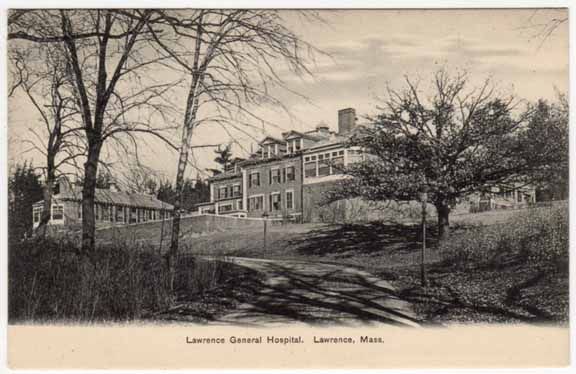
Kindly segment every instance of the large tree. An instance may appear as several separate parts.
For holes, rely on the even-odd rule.
[[[185,72],[188,81],[188,89],[181,122],[180,147],[175,186],[176,197],[170,249],[167,260],[171,265],[177,253],[184,182],[194,130],[204,124],[220,124],[227,130],[233,128],[243,132],[242,126],[254,126],[253,122],[262,123],[268,122],[256,114],[257,107],[271,104],[282,105],[273,95],[273,88],[286,87],[280,74],[281,68],[296,74],[307,72],[306,61],[313,49],[301,40],[295,32],[287,27],[280,12],[273,10],[256,9],[230,10],[205,9],[201,10],[172,10],[163,12],[165,25],[159,34],[152,26],[148,29],[157,42],[159,52],[171,57],[176,69]],[[301,13],[302,17],[313,16],[315,12]]]
[[[137,145],[134,134],[141,133],[152,134],[166,140],[152,123],[163,124],[170,121],[159,121],[154,115],[164,116],[166,106],[159,99],[175,82],[155,82],[153,75],[143,75],[144,71],[163,59],[148,50],[149,30],[156,11],[150,10],[98,9],[92,10],[46,10],[16,10],[11,13],[8,19],[10,47],[14,49],[14,43],[19,43],[30,48],[38,48],[47,44],[57,45],[63,52],[65,60],[64,67],[71,77],[75,105],[78,109],[83,129],[86,149],[83,175],[82,204],[82,253],[93,252],[95,242],[94,201],[98,167],[105,144],[115,143],[121,148],[126,148],[125,143]]]
[[[357,196],[374,201],[392,200],[403,201],[417,200],[422,192],[426,191],[429,202],[435,206],[438,219],[438,230],[440,238],[448,236],[450,211],[458,201],[474,193],[490,192],[493,187],[505,185],[514,187],[531,182],[537,170],[541,170],[557,160],[558,152],[549,151],[551,147],[541,148],[537,155],[526,152],[529,142],[527,123],[533,113],[532,109],[520,108],[519,102],[512,97],[499,94],[489,80],[477,87],[472,87],[466,74],[451,75],[443,70],[435,74],[431,87],[425,95],[421,86],[406,78],[406,87],[402,90],[388,89],[388,95],[378,115],[369,118],[369,125],[362,128],[352,138],[349,145],[361,147],[367,155],[366,160],[348,167],[344,172],[353,178],[348,178],[330,193],[328,200]]]

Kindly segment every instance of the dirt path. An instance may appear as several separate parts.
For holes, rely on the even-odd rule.
[[[409,303],[398,298],[394,289],[390,283],[361,270],[337,265],[294,261],[257,259],[232,257],[227,260],[265,274],[264,280],[253,286],[251,296],[240,304],[238,308],[218,320],[224,323],[259,325],[268,325],[278,323],[288,323],[339,324],[352,325],[370,322],[377,322],[416,327],[419,323]]]

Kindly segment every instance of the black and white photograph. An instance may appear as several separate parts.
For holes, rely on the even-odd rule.
[[[123,326],[169,326],[182,330],[182,345],[241,346],[309,344],[359,348],[391,344],[383,329],[388,327],[411,334],[481,326],[489,328],[529,327],[558,330],[569,358],[569,8],[383,9],[182,8],[6,9],[6,163],[4,204],[7,208],[7,299],[8,328],[35,326],[83,326],[92,329]],[[283,328],[318,329],[311,335],[290,334]],[[218,337],[194,331],[218,331]],[[229,327],[246,333],[224,333]],[[343,327],[346,334],[330,334]]]

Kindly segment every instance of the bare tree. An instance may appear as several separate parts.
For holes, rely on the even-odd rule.
[[[171,57],[176,69],[185,73],[188,80],[188,93],[182,122],[178,164],[175,187],[178,196],[174,209],[171,243],[167,258],[170,265],[177,255],[180,224],[180,211],[184,178],[194,130],[204,124],[218,125],[244,132],[243,127],[255,127],[254,123],[261,124],[270,123],[257,115],[254,108],[263,105],[283,105],[274,96],[273,89],[278,87],[287,88],[280,73],[281,69],[298,74],[309,74],[306,63],[313,58],[315,50],[285,26],[280,12],[273,10],[177,10],[161,12],[165,23],[159,34],[151,24],[147,26],[157,45],[160,54]],[[315,12],[301,13],[304,18],[316,18]]]
[[[63,59],[57,48],[43,48],[36,57],[31,55],[30,51],[12,50],[9,56],[14,83],[10,91],[12,95],[17,89],[25,95],[38,113],[43,126],[38,128],[34,127],[29,128],[34,137],[23,142],[30,145],[29,150],[35,150],[44,156],[46,161],[45,166],[41,167],[44,173],[43,200],[43,211],[37,233],[44,235],[51,216],[50,212],[54,187],[56,180],[62,172],[63,167],[72,163],[74,159],[84,152],[82,145],[75,138],[77,133],[83,130],[70,92],[71,86],[70,78]],[[41,65],[36,61],[39,57],[43,58]]]
[[[540,41],[538,48],[542,47],[542,45],[562,27],[568,24],[568,9],[534,9],[524,24],[520,29],[528,32],[528,36],[532,39],[533,38]]]
[[[147,52],[150,33],[148,26],[155,12],[151,10],[34,10],[12,13],[9,20],[9,40],[40,46],[49,43],[54,43],[64,50],[65,60],[74,84],[74,102],[80,113],[86,146],[82,198],[82,253],[94,252],[95,236],[94,204],[97,172],[102,151],[107,142],[122,148],[137,144],[136,134],[150,134],[168,141],[161,132],[165,127],[154,127],[150,123],[169,124],[170,120],[165,116],[169,109],[169,103],[162,101],[163,95],[178,82],[156,82],[150,74],[144,77],[140,74],[151,66],[162,62],[162,58]],[[159,116],[162,121],[153,121],[153,116]]]

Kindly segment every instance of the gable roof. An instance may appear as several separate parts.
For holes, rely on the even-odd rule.
[[[162,201],[151,195],[112,191],[108,189],[99,189],[97,188],[95,192],[95,203],[120,205],[124,206],[133,207],[153,209],[164,209],[171,210],[173,209],[173,205]],[[67,190],[64,191],[53,197],[57,200],[66,201],[81,201],[82,197],[82,188],[78,186],[74,186]]]
[[[260,145],[268,143],[276,143],[283,144],[284,142],[284,140],[270,136],[267,136],[259,143]],[[268,142],[268,140],[271,140],[271,142]]]
[[[314,132],[317,130],[313,130],[306,132],[301,132],[294,130],[290,130],[290,131],[282,133],[283,139],[287,139],[291,137],[295,137],[293,138],[300,137],[305,138],[316,141],[322,139],[322,137],[317,136],[309,134]]]

